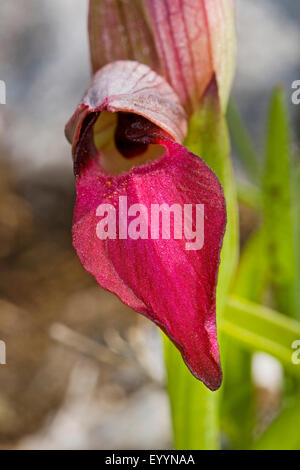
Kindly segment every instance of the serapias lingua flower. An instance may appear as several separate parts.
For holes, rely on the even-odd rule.
[[[151,30],[145,30],[150,51],[147,57],[152,59],[155,70],[137,61],[116,59],[128,59],[111,46],[114,42],[113,36],[104,25],[99,33],[98,45],[101,38],[112,53],[112,57],[103,57],[100,70],[96,71],[97,60],[101,55],[95,42],[96,35],[94,22],[106,13],[112,15],[111,7],[115,2],[92,0],[90,4],[90,29],[92,60],[95,72],[92,83],[66,127],[66,135],[72,144],[77,193],[73,225],[73,244],[81,262],[102,287],[116,294],[123,302],[153,321],[166,333],[180,351],[185,362],[193,374],[214,391],[221,385],[222,375],[217,338],[215,309],[217,276],[226,219],[225,202],[221,185],[212,170],[198,157],[192,154],[182,145],[187,129],[187,115],[197,107],[205,90],[218,74],[213,65],[206,71],[197,68],[197,56],[205,68],[208,41],[205,30],[197,29],[195,2],[177,0],[172,3],[166,0],[137,2],[149,11],[153,10]],[[97,209],[100,204],[112,204],[116,209],[119,221],[119,199],[126,196],[129,205],[141,203],[150,211],[152,205],[203,204],[205,213],[204,230],[204,244],[201,250],[185,250],[186,239],[116,238],[100,239],[97,235]],[[197,32],[198,54],[190,55],[193,46],[190,36],[182,43],[175,27],[168,23],[168,32],[172,31],[172,47],[177,59],[162,60],[167,52],[166,45],[170,38],[166,32],[166,19],[161,12],[175,4],[186,12],[194,10],[195,14],[185,26],[191,25],[193,34]],[[183,74],[188,61],[194,62],[190,88]],[[200,2],[210,11],[214,0]],[[179,58],[185,48],[189,58],[186,62]],[[226,92],[219,91],[220,102],[227,100]],[[173,20],[182,24],[178,10]],[[154,18],[158,13],[158,3],[161,7],[159,20]],[[134,0],[132,14],[138,5]],[[98,16],[94,11],[98,6]],[[138,56],[139,60],[149,61]]]

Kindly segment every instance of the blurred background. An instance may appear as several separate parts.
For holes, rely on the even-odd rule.
[[[0,105],[0,337],[7,345],[7,365],[0,365],[0,448],[43,449],[165,449],[171,446],[171,430],[167,396],[164,389],[164,369],[159,331],[145,320],[120,303],[114,296],[102,290],[80,265],[71,245],[71,227],[73,206],[75,198],[70,147],[64,136],[64,126],[89,83],[90,71],[87,32],[87,0],[0,0],[0,79],[6,82],[6,105]],[[262,150],[266,111],[272,87],[279,82],[284,83],[288,98],[291,93],[291,83],[300,77],[300,3],[294,0],[237,0],[238,64],[233,96],[249,128],[258,152]],[[263,356],[254,368],[254,379],[261,388],[276,384],[280,378],[280,365]],[[257,222],[254,214],[241,207],[241,234],[243,243]],[[300,139],[300,106],[289,105],[294,127],[293,143],[296,149]],[[236,160],[236,172],[243,177],[242,170]],[[266,383],[266,370],[272,372]]]

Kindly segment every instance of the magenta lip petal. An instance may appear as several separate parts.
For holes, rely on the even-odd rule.
[[[77,181],[77,200],[74,214],[73,235],[73,244],[85,269],[93,275],[102,287],[116,294],[122,301],[154,322],[166,333],[180,351],[185,362],[195,377],[204,382],[211,390],[215,390],[220,386],[222,377],[217,339],[215,309],[215,296],[217,276],[220,254],[226,221],[225,203],[222,188],[216,176],[200,158],[193,155],[182,146],[168,140],[159,140],[160,144],[166,147],[166,154],[152,164],[132,168],[127,174],[111,176],[102,174],[97,163],[92,158],[81,171]],[[96,215],[96,210],[100,203],[114,203],[118,214],[118,201],[120,196],[127,196],[128,204],[142,203],[150,209],[150,205],[155,203],[180,204],[194,204],[201,203],[205,205],[205,240],[203,248],[199,251],[186,251],[184,244],[186,240],[118,239],[99,240],[96,234],[96,227],[99,219]]]

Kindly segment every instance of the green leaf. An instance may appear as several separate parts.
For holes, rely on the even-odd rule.
[[[264,293],[267,288],[268,274],[267,267],[267,261],[264,249],[264,232],[260,229],[251,236],[247,242],[243,250],[235,278],[234,288],[233,291],[236,296],[259,303],[262,301]]]
[[[259,181],[260,177],[261,171],[259,163],[259,159],[253,147],[251,139],[243,121],[239,111],[233,99],[230,99],[227,114],[229,128],[233,143],[236,148],[239,157],[242,163],[248,174],[255,182]]]
[[[297,274],[297,249],[299,255],[299,239],[297,235],[297,222],[299,215],[295,209],[295,178],[295,173],[291,159],[290,148],[290,134],[287,114],[285,106],[283,90],[279,87],[274,90],[271,100],[268,122],[267,148],[263,184],[264,233],[269,275],[274,294],[275,307],[286,314],[300,319],[299,272]],[[294,372],[299,370],[294,365],[294,371],[289,369],[285,382],[285,396],[292,396],[299,393],[300,382],[299,375],[293,378]]]
[[[296,305],[296,271],[295,262],[296,258],[294,232],[295,230],[292,211],[291,166],[289,147],[289,129],[284,102],[284,96],[281,88],[277,88],[274,92],[271,101],[268,123],[267,151],[264,171],[263,184],[264,230],[270,280],[274,288],[276,303],[278,309],[292,316],[300,316],[300,311]]]
[[[268,353],[278,359],[289,372],[296,377],[300,377],[300,366],[292,363],[292,355],[294,351],[292,347],[293,342],[300,339],[300,322],[275,311],[271,309],[237,297],[231,297],[226,307],[220,327],[228,336],[234,339],[244,347],[252,351],[260,351]]]
[[[253,445],[252,449],[257,450],[300,450],[300,435],[299,431],[300,413],[300,397],[295,397],[289,400],[280,414],[271,424],[261,437]]]

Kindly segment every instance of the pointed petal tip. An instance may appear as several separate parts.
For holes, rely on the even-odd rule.
[[[212,391],[218,390],[222,384],[223,375],[219,355],[219,348],[216,333],[216,325],[215,328],[215,332],[211,340],[213,344],[214,355],[211,350],[205,351],[203,356],[199,351],[203,350],[200,346],[189,353],[186,345],[180,344],[177,339],[172,336],[165,326],[158,325],[175,345],[180,352],[183,360],[185,364],[193,376],[204,384],[208,388]]]
[[[208,388],[212,391],[217,391],[221,386],[223,377],[221,365],[220,363],[215,362],[215,366],[209,371],[206,371],[205,374],[200,374],[196,371],[191,369],[188,363],[188,362],[185,361],[186,364],[195,378],[202,382]]]

